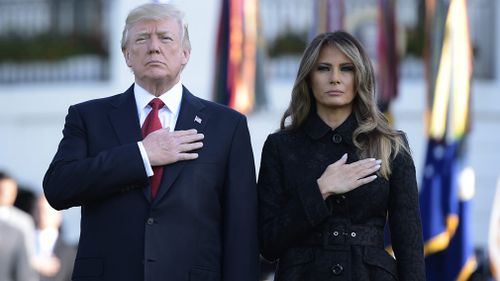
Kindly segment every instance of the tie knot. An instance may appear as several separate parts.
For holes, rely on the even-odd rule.
[[[149,105],[151,106],[153,110],[158,110],[164,106],[165,105],[163,101],[162,100],[158,98],[154,98],[154,99],[150,101]]]

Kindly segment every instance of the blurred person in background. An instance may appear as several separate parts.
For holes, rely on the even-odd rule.
[[[307,47],[301,60],[290,103],[282,118],[280,130],[268,136],[263,149],[258,183],[259,205],[259,234],[262,255],[270,261],[279,260],[275,280],[279,281],[364,280],[379,281],[392,280],[425,280],[422,234],[415,169],[404,133],[391,129],[386,119],[376,106],[374,72],[369,58],[360,43],[351,35],[342,31],[319,34]],[[390,226],[392,243],[395,259],[384,250],[384,228],[388,219]]]
[[[38,277],[31,265],[27,255],[26,245],[21,231],[5,222],[0,220],[0,281],[37,281]]]
[[[62,219],[62,213],[52,208],[43,195],[38,198],[35,206],[34,213],[36,228],[36,240],[35,255],[33,264],[40,277],[40,281],[70,281],[76,254],[76,248],[65,241],[60,234]]]
[[[135,83],[124,93],[71,106],[67,115],[61,142],[44,178],[44,192],[50,204],[58,210],[81,205],[81,223],[79,244],[73,274],[73,280],[127,281],[155,280],[258,281],[257,202],[254,160],[245,116],[229,108],[196,97],[181,83],[181,72],[188,62],[191,52],[187,25],[182,12],[172,5],[149,3],[135,8],[128,15],[122,37],[122,51],[126,62],[135,75]]]
[[[3,221],[17,229],[21,232],[29,260],[32,261],[34,254],[35,234],[33,218],[27,213],[14,206],[18,192],[17,182],[10,176],[4,172],[0,172],[0,221]]]

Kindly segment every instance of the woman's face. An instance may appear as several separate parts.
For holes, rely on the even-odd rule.
[[[345,111],[345,113],[350,114],[352,110],[352,103],[355,96],[354,88],[355,80],[355,67],[351,60],[341,51],[336,46],[330,45],[324,45],[321,50],[317,61],[310,75],[310,82],[319,115],[331,113],[333,111],[340,113],[340,111]]]

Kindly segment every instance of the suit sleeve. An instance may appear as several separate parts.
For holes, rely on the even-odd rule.
[[[82,205],[89,202],[103,199],[119,192],[123,192],[133,189],[142,187],[147,184],[147,178],[137,143],[133,143],[117,146],[104,150],[93,156],[89,156],[88,150],[89,142],[89,136],[86,125],[81,116],[77,107],[72,105],[69,110],[63,131],[63,136],[55,156],[46,173],[43,182],[43,189],[48,200],[55,209],[62,209]]]
[[[287,249],[291,248],[308,235],[312,229],[322,223],[331,214],[320,193],[319,188],[315,180],[305,179],[295,187],[285,187],[284,178],[287,176],[283,169],[283,158],[278,147],[277,138],[270,136],[266,141],[263,148],[258,183],[259,209],[259,231],[260,247],[262,255],[268,260],[273,261],[281,257]]]
[[[237,125],[232,140],[226,170],[226,178],[224,188],[224,203],[223,207],[224,217],[223,225],[224,231],[223,246],[223,276],[222,280],[227,281],[237,280],[244,281],[258,281],[259,270],[257,230],[257,201],[256,188],[255,169],[252,149],[246,119],[243,115]]]
[[[423,247],[422,228],[419,208],[418,193],[414,164],[410,154],[405,151],[401,151],[394,160],[392,167],[392,173],[390,179],[389,221],[392,245],[397,262],[399,280],[404,281],[420,281],[425,280],[425,270],[423,252]]]

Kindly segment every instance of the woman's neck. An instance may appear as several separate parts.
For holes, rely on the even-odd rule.
[[[352,109],[347,110],[339,109],[331,110],[333,109],[328,109],[324,110],[318,109],[317,112],[318,116],[333,130],[340,126],[344,121],[348,118],[352,111]]]

